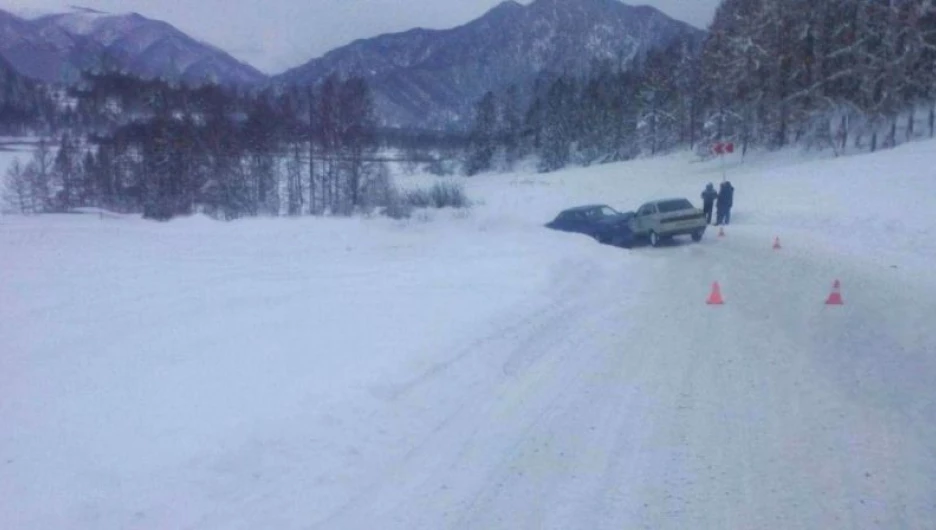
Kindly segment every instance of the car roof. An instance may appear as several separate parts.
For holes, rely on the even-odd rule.
[[[570,208],[563,211],[567,212],[571,212],[587,210],[604,207],[611,207],[605,204],[591,204],[587,205],[583,205]]]
[[[674,198],[658,199],[646,202],[645,204],[656,204],[673,201],[680,201],[689,200],[684,197],[672,197]]]

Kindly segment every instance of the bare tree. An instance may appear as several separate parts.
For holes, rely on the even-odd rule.
[[[316,104],[317,132],[316,136],[320,166],[320,178],[322,186],[322,211],[328,210],[334,213],[340,202],[340,189],[338,185],[339,165],[340,134],[338,112],[338,94],[340,82],[337,76],[333,75],[326,79],[318,93]]]
[[[4,181],[4,197],[5,202],[16,209],[23,214],[35,213],[35,207],[34,198],[32,194],[33,190],[31,179],[31,173],[34,173],[34,168],[29,167],[23,168],[18,157],[13,160],[6,173]]]
[[[349,213],[362,205],[362,192],[373,175],[371,171],[376,147],[374,107],[368,86],[363,79],[354,77],[342,83],[339,96],[338,119],[339,134],[338,138],[344,176],[342,187],[346,189],[344,213]]]

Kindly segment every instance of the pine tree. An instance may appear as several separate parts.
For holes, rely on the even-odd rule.
[[[148,124],[145,135],[141,140],[142,161],[144,173],[143,184],[143,218],[165,221],[171,219],[174,214],[172,202],[172,160],[171,145],[172,139],[169,133],[168,125],[165,121],[161,120]]]
[[[497,105],[494,94],[489,91],[477,103],[475,109],[475,117],[472,130],[470,134],[469,145],[464,169],[466,174],[470,176],[492,169],[494,157],[496,151],[497,119]]]
[[[59,148],[55,156],[52,175],[59,189],[55,196],[55,208],[60,211],[66,211],[81,204],[82,200],[80,193],[83,187],[82,185],[81,156],[77,145],[68,132],[62,135]]]
[[[640,141],[641,151],[653,155],[674,147],[679,135],[676,114],[678,102],[676,95],[676,82],[674,76],[679,63],[677,55],[683,50],[675,47],[648,53],[639,72],[641,83],[639,95],[641,105],[640,124]]]
[[[541,148],[539,154],[539,160],[538,169],[542,172],[554,171],[565,167],[571,159],[573,143],[576,133],[575,110],[576,94],[575,81],[569,78],[561,77],[553,82],[546,94]]]
[[[608,72],[604,71],[587,82],[582,92],[579,106],[582,118],[587,124],[578,142],[577,162],[586,165],[602,160],[607,154],[609,150],[609,141],[612,137],[608,112],[610,105],[608,90],[612,88],[608,80]]]
[[[88,160],[90,167],[86,163],[86,172],[89,176],[89,180],[93,183],[94,193],[98,206],[105,208],[113,208],[116,202],[117,184],[113,143],[99,144],[96,155],[88,152]]]
[[[916,36],[920,50],[920,55],[916,65],[913,70],[913,79],[917,83],[919,98],[926,101],[929,109],[927,120],[929,137],[936,137],[936,2],[929,2],[924,5],[920,5],[916,14],[911,20],[917,29]]]
[[[518,160],[523,156],[522,147],[522,137],[523,117],[521,113],[520,91],[517,85],[511,85],[506,91],[501,101],[501,109],[499,115],[499,137],[503,146],[504,154],[504,169],[511,172]]]

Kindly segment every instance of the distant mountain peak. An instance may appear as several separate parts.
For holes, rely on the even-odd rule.
[[[37,22],[46,22],[51,23],[72,35],[88,35],[94,32],[101,21],[109,19],[119,18],[121,16],[94,10],[72,6],[72,11],[64,13],[58,13],[40,17]]]
[[[91,8],[87,7],[74,5],[70,5],[69,8],[75,12],[100,15],[105,15],[109,14],[109,13]]]
[[[487,91],[501,91],[512,85],[524,85],[543,72],[565,72],[576,75],[583,74],[596,63],[609,61],[621,65],[649,50],[666,46],[678,39],[701,39],[705,32],[670,18],[653,8],[636,8],[617,0],[536,0],[525,6],[515,1],[506,0],[476,19],[460,26],[443,30],[401,32],[355,41],[275,77],[276,82],[284,84],[317,84],[330,75],[364,77],[371,86],[380,117],[387,126],[434,128],[462,128],[470,119],[474,103]]]
[[[518,8],[522,10],[524,6],[518,2],[514,0],[504,0],[492,9],[492,11],[497,10],[516,9]]]

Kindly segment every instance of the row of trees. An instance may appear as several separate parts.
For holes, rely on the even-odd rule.
[[[498,168],[510,168],[521,158],[534,154],[542,171],[553,171],[572,163],[585,165],[630,159],[642,153],[654,155],[682,145],[693,145],[698,139],[703,112],[698,87],[698,44],[688,40],[674,42],[667,48],[651,52],[639,59],[622,64],[601,63],[586,76],[543,75],[535,82],[531,97],[522,106],[518,87],[512,87],[500,94],[488,93],[476,105],[474,122],[464,168],[467,175]]]
[[[839,0],[821,3],[808,0],[723,0],[704,43],[675,42],[665,49],[652,51],[625,64],[601,66],[584,77],[557,76],[541,78],[530,100],[518,110],[516,87],[497,94],[489,93],[478,104],[464,171],[468,174],[511,166],[519,156],[536,154],[542,171],[552,171],[570,163],[587,164],[655,154],[682,146],[698,146],[703,154],[714,141],[735,141],[744,151],[752,146],[779,148],[794,143],[841,152],[849,146],[872,150],[923,134],[933,136],[936,119],[936,3],[922,0]],[[927,129],[920,132],[921,114]]]
[[[812,2],[805,0],[725,0],[719,9],[701,57],[702,84],[714,134],[737,139],[743,145],[765,145],[779,148],[793,141],[843,150],[851,136],[857,146],[872,150],[897,145],[900,116],[906,126],[904,138],[913,138],[920,108],[927,107],[928,135],[933,135],[936,95],[936,5],[930,0],[837,0],[833,2]]]
[[[9,177],[13,202],[24,212],[60,211],[79,206],[98,206],[125,212],[142,212],[147,218],[166,219],[200,210],[224,219],[255,215],[346,213],[373,205],[387,190],[387,175],[376,155],[376,121],[369,89],[362,79],[329,78],[320,87],[250,95],[232,93],[213,86],[192,88],[112,74],[87,76],[84,83],[69,94],[76,100],[75,113],[83,130],[91,130],[84,142],[64,133],[51,165],[47,163],[52,149],[43,141],[28,164],[12,166]]]

